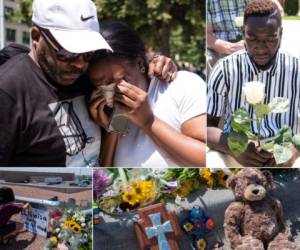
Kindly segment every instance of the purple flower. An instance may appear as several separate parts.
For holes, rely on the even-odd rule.
[[[105,191],[106,187],[110,184],[111,180],[111,179],[107,173],[103,170],[99,169],[93,171],[93,199],[95,200]]]

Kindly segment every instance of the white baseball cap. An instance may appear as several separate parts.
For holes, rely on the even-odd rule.
[[[33,12],[32,19],[33,23],[42,28],[48,29],[59,44],[66,50],[73,53],[83,53],[103,49],[112,50],[100,33],[96,7],[94,3],[90,0],[34,0],[33,5]]]

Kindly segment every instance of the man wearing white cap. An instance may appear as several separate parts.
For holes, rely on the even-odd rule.
[[[85,96],[90,93],[91,88],[87,81],[77,80],[86,70],[93,51],[101,49],[112,50],[100,34],[96,8],[92,0],[33,0],[33,25],[31,33],[33,47],[29,54],[21,54],[12,58],[0,67],[0,166],[65,166],[72,167],[97,166],[99,156],[101,136],[99,129],[90,119],[86,108]]]

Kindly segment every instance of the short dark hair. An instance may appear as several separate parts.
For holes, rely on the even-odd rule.
[[[22,45],[14,43],[12,43],[5,47],[1,50],[0,51],[0,65],[4,64],[7,61],[11,58],[17,55],[24,53],[29,53],[30,51],[30,49]]]
[[[126,59],[130,61],[134,60],[140,57],[144,60],[144,66],[147,67],[148,65],[146,57],[146,50],[143,42],[137,32],[125,25],[121,23],[117,22],[105,22],[100,26],[101,34],[110,46],[112,48],[113,52],[102,50],[96,51],[93,57],[90,62],[91,64],[95,63],[100,59],[102,59],[108,56],[112,56],[118,58],[122,58]]]
[[[265,17],[263,16],[276,17],[279,22],[278,24],[281,26],[281,16],[280,11],[278,7],[274,1],[270,0],[250,0],[247,4],[245,9],[244,16],[244,24],[246,24],[246,22],[249,17],[258,16]]]
[[[12,189],[13,188],[7,187],[1,187],[0,190],[0,204],[3,204],[15,201],[15,198],[14,193]]]

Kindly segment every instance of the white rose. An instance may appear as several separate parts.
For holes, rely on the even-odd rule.
[[[243,16],[239,16],[235,18],[235,23],[238,28],[241,28],[243,25],[244,21],[244,17]]]
[[[243,87],[243,91],[245,95],[247,102],[253,105],[260,103],[263,101],[265,95],[264,92],[265,86],[263,83],[256,81],[252,81],[254,82],[249,82],[245,83]]]

